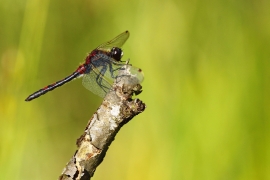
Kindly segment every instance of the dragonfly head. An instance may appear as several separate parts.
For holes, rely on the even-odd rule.
[[[111,49],[110,56],[116,60],[116,61],[120,61],[123,55],[123,51],[119,48],[118,47],[114,47]]]

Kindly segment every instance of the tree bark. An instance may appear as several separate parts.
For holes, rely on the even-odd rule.
[[[123,125],[127,123],[135,116],[144,111],[145,107],[146,107],[144,103],[138,99],[132,100],[132,95],[142,93],[140,82],[141,83],[143,79],[143,75],[141,70],[130,65],[126,65],[119,70],[119,73],[112,88],[105,97],[101,105],[89,121],[85,129],[83,134],[77,141],[78,148],[74,155],[66,165],[59,179],[60,180],[89,180],[93,175],[98,165],[102,162],[109,147],[117,133]]]

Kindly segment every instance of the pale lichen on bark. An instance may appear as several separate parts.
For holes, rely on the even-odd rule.
[[[132,99],[133,94],[138,94],[142,92],[142,88],[140,84],[143,79],[143,75],[140,69],[137,68],[130,65],[126,65],[121,68],[111,91],[105,97],[101,105],[89,121],[87,126],[82,136],[77,141],[78,150],[67,164],[58,180],[89,180],[93,175],[97,167],[102,161],[107,151],[115,136],[122,126],[131,120],[135,116],[144,111],[145,107],[146,107],[144,103],[138,99]]]

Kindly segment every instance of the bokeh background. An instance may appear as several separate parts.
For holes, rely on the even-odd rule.
[[[146,77],[142,85],[144,90],[138,97],[148,105],[146,111],[136,117],[121,130],[112,144],[103,162],[98,168],[94,176],[93,180],[113,179],[135,180],[139,179],[152,180],[257,180],[270,179],[270,83],[270,1],[264,0],[235,1],[231,0],[197,0],[185,1],[181,0],[151,1],[140,0],[122,1],[96,1],[84,0],[80,1],[40,0],[0,0],[0,175],[1,180],[57,179],[65,165],[76,150],[75,140],[82,134],[89,119],[103,100],[82,87],[81,80],[74,81],[31,102],[23,101],[29,94],[72,73],[91,50],[126,30],[130,30],[131,36],[123,47],[125,54],[124,59],[130,58],[133,65],[142,68]]]

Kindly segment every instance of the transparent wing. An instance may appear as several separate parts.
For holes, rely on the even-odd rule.
[[[82,83],[85,88],[89,90],[93,93],[103,98],[111,88],[111,84],[109,82],[102,80],[100,84],[94,83],[94,82],[98,81],[97,76],[98,78],[98,73],[95,72],[97,71],[92,71],[88,74],[85,74],[83,77]]]
[[[106,51],[110,51],[112,47],[119,47],[119,48],[123,46],[123,45],[129,37],[130,34],[129,31],[126,31],[122,33],[111,40],[98,46],[96,49],[104,50]]]
[[[89,72],[84,75],[82,83],[84,87],[92,92],[97,95],[103,98],[111,88],[114,81],[118,74],[118,72],[119,68],[124,65],[118,64],[114,64],[112,59],[109,57],[105,55],[97,55],[97,56],[93,58],[99,58],[92,61],[92,64],[90,64]]]

